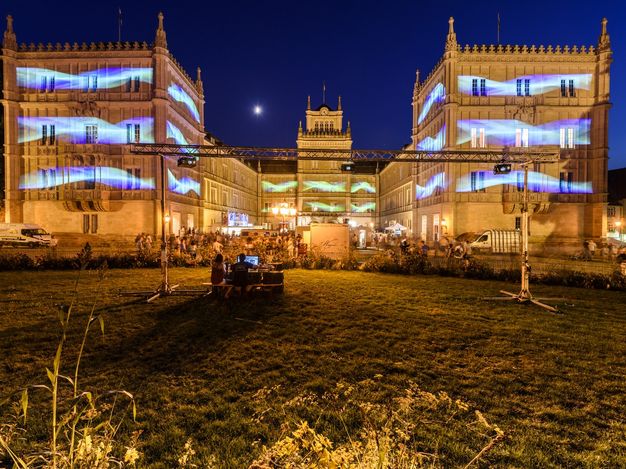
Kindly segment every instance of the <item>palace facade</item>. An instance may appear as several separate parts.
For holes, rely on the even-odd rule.
[[[529,181],[532,221],[531,239],[547,242],[577,242],[582,238],[598,238],[606,236],[606,216],[608,149],[609,72],[612,58],[606,18],[603,22],[597,46],[565,46],[487,45],[459,46],[454,29],[454,19],[450,18],[444,55],[427,77],[421,81],[418,71],[413,94],[412,150],[535,148],[560,151],[561,161],[555,164],[535,164],[530,170]],[[433,241],[445,234],[452,235],[495,228],[519,230],[524,171],[515,166],[510,174],[493,175],[493,165],[470,163],[391,163],[380,174],[381,224],[398,222],[407,227],[409,234]]]
[[[199,68],[194,81],[180,66],[168,49],[161,13],[153,43],[18,44],[10,16],[3,37],[1,77],[2,89],[0,125],[4,125],[4,221],[39,223],[54,234],[129,238],[140,232],[160,233],[161,221],[160,201],[163,189],[166,193],[166,212],[171,218],[167,231],[177,233],[182,227],[206,230],[257,225],[271,228],[303,226],[315,222],[346,222],[362,228],[382,228],[399,222],[410,236],[432,241],[444,236],[496,228],[519,228],[524,173],[516,166],[510,174],[493,175],[493,166],[473,163],[393,163],[383,166],[356,165],[356,170],[344,171],[339,161],[309,160],[247,164],[237,159],[201,158],[195,167],[177,166],[178,157],[165,159],[165,188],[161,184],[160,157],[132,155],[131,143],[223,144],[204,131],[204,95]],[[459,46],[451,17],[443,57],[425,79],[416,78],[413,94],[412,143],[404,149],[426,150],[465,149],[543,148],[561,152],[561,162],[553,164],[535,164],[529,176],[533,240],[563,243],[606,236],[610,43],[604,19],[597,46],[581,47],[496,45]],[[352,149],[352,133],[349,122],[344,127],[341,97],[335,110],[325,102],[313,109],[308,99],[305,122],[297,127],[297,149]],[[272,211],[277,207],[293,208],[295,215],[286,218]]]

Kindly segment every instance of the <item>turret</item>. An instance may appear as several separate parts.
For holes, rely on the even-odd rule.
[[[454,18],[450,17],[448,23],[449,21],[449,29],[446,40],[445,50],[448,51],[452,51],[457,49],[457,43],[456,34],[454,31]]]
[[[164,16],[162,12],[159,12],[158,17],[158,27],[156,31],[155,41],[154,45],[157,47],[167,48],[167,43],[166,34],[164,30],[163,23]]]
[[[7,49],[17,50],[17,43],[16,36],[13,29],[13,19],[11,15],[6,16],[7,24],[7,28],[4,33],[3,40],[3,47]]]

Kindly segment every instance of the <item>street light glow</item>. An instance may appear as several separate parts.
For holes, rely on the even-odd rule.
[[[254,108],[254,114],[257,115],[257,116],[262,114],[262,107],[260,105],[256,105]]]

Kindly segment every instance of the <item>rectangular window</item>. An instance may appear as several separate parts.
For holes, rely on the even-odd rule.
[[[47,76],[41,76],[40,79],[40,91],[41,93],[45,93],[47,89]]]
[[[53,76],[51,76],[49,80],[48,91],[49,92],[54,92],[55,88],[55,77]]]
[[[481,79],[480,82],[480,92],[481,96],[485,96],[487,95],[486,88],[486,79]]]
[[[55,126],[56,125],[52,124],[48,127],[50,128],[49,137],[49,143],[50,145],[54,145],[56,141],[56,135]]]
[[[484,179],[485,173],[482,171],[474,171],[470,173],[470,178],[471,190],[474,192],[485,192],[485,186]]]
[[[479,96],[478,85],[478,79],[472,79],[472,95],[475,96]]]
[[[478,140],[479,148],[485,148],[486,146],[485,130],[486,129],[482,128],[477,129],[479,130]]]
[[[561,97],[567,97],[567,92],[566,81],[565,79],[561,79]]]
[[[526,79],[524,80],[525,88],[525,96],[529,96],[531,95],[530,90],[530,79]]]
[[[91,216],[91,233],[93,234],[97,233],[98,227],[98,215],[94,214],[92,215]]]
[[[46,145],[47,141],[47,125],[42,125],[41,144],[42,145]]]
[[[56,168],[52,168],[48,170],[48,176],[47,187],[50,189],[56,187]]]
[[[90,82],[90,87],[92,91],[96,91],[97,89],[98,83],[98,79],[97,75],[92,75],[91,77],[90,75],[91,84]]]
[[[515,230],[521,230],[521,217],[515,217]]]
[[[98,130],[97,125],[86,125],[85,128],[85,143],[92,144],[94,144],[98,142]]]
[[[524,128],[520,129],[516,129],[515,140],[515,146],[518,147],[528,147],[529,144],[528,141],[529,132],[527,128]]]
[[[571,193],[572,191],[573,176],[573,172],[560,172],[559,187],[559,191],[562,193]]]
[[[126,90],[126,92],[131,92],[132,90],[132,79],[130,76],[127,81]]]
[[[83,188],[87,190],[91,190],[95,189],[96,181],[96,168],[91,166],[91,170],[88,175],[88,178],[85,179]],[[86,176],[87,175],[87,171],[85,171]]]
[[[127,143],[129,144],[133,142],[133,124],[126,124],[127,136]]]
[[[141,138],[140,125],[141,124],[135,124],[134,127],[134,141],[135,143],[139,143]]]
[[[575,147],[574,142],[574,129],[572,128],[568,128],[567,131],[567,148],[573,148]]]
[[[134,90],[135,92],[139,92],[140,88],[140,78],[139,76],[135,76],[134,81]]]
[[[86,214],[84,214],[83,217],[83,233],[89,233],[90,221],[90,215]]]
[[[569,81],[569,96],[571,97],[575,97],[575,93],[574,80],[572,79],[570,80]]]
[[[522,96],[522,81],[521,79],[517,79],[516,82],[516,86],[517,96]]]

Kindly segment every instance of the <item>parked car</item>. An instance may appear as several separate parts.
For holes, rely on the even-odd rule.
[[[33,224],[11,223],[2,223],[0,226],[0,247],[6,246],[19,247],[50,247],[56,245],[57,240],[49,233],[39,225]]]

